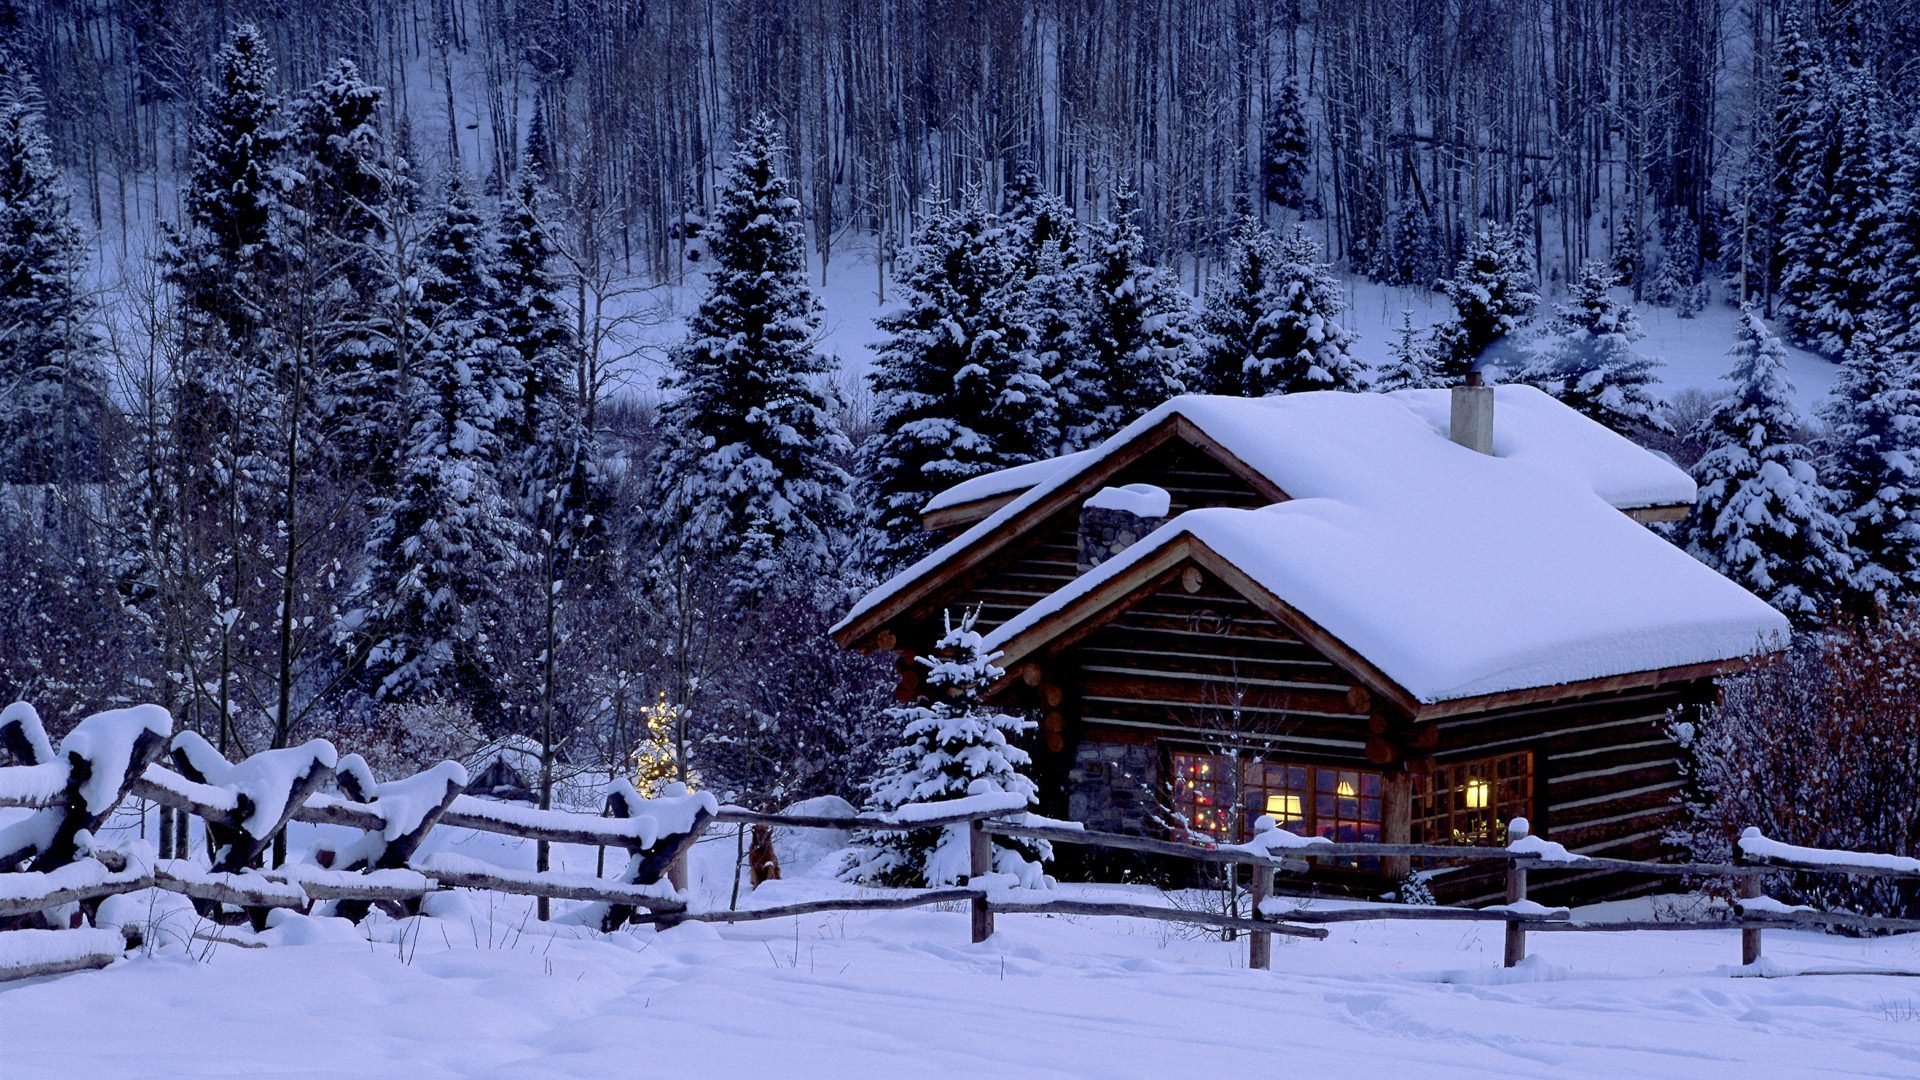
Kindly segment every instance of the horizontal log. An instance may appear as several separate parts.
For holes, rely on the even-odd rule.
[[[1584,932],[1677,931],[1739,929],[1789,929],[1793,924],[1767,919],[1701,919],[1697,920],[1629,920],[1582,922],[1573,921],[1545,924],[1530,929],[1558,932]]]
[[[827,912],[844,911],[899,910],[945,903],[970,901],[982,895],[979,890],[963,888],[926,891],[907,896],[863,897],[813,901],[759,908],[689,912],[679,915],[635,917],[634,922],[693,921],[717,923],[740,923]]]
[[[1054,826],[1030,826],[990,820],[984,827],[987,832],[996,835],[1047,840],[1058,843],[1142,852],[1209,863],[1266,866],[1294,873],[1304,872],[1307,864],[1293,859],[1264,857],[1248,852],[1201,847],[1197,845],[1124,834],[1070,829]]]
[[[550,898],[644,907],[657,912],[679,912],[686,908],[681,900],[660,897],[652,889],[610,881],[595,885],[559,880],[538,880],[536,875],[517,877],[488,873],[472,869],[429,866],[422,870],[443,886],[472,888],[517,895],[541,896]]]
[[[851,817],[832,817],[816,815],[785,815],[758,812],[735,806],[725,806],[720,809],[713,820],[718,824],[766,825],[772,827],[834,829],[841,830],[910,831],[987,820],[1005,812],[1004,810],[972,811],[936,816],[909,822],[894,821],[878,815],[864,814]]]
[[[1837,874],[1862,877],[1881,877],[1910,880],[1920,880],[1920,870],[1916,870],[1840,862],[1829,863],[1748,855],[1747,860],[1752,866],[1802,873]]]
[[[1832,927],[1861,930],[1896,932],[1920,930],[1920,919],[1911,919],[1830,912],[1790,910],[1781,911],[1768,910],[1754,913],[1751,918],[1770,923],[1778,922],[1790,927]]]
[[[1269,910],[1262,913],[1262,917],[1299,923],[1320,924],[1371,921],[1451,921],[1519,923],[1527,926],[1564,922],[1568,917],[1564,910],[1517,914],[1502,910],[1449,906],[1402,905],[1369,905],[1357,907],[1309,909]]]
[[[71,903],[138,891],[154,884],[153,876],[139,872],[111,871],[89,880],[75,880],[82,876],[71,872],[85,864],[68,864],[53,871],[0,874],[0,885],[5,885],[13,895],[0,898],[0,917],[24,915]],[[25,890],[24,880],[30,878],[45,882],[45,888],[37,888],[29,895],[21,895]]]
[[[64,955],[51,956],[37,961],[9,963],[4,948],[0,948],[0,982],[37,978],[105,967],[121,957],[126,946],[120,935],[103,932],[62,930],[9,931],[9,934],[47,935],[58,934],[80,941],[79,946],[66,949]]]
[[[1324,939],[1330,932],[1317,927],[1297,926],[1273,921],[1222,915],[1208,912],[1136,904],[1060,899],[1037,902],[990,900],[989,906],[995,914],[1071,914],[1097,916],[1142,918],[1157,921],[1271,933],[1283,936]]]
[[[197,877],[180,877],[157,867],[151,879],[152,886],[196,899],[249,908],[303,908],[312,901],[299,887],[289,883],[269,881],[264,887]]]

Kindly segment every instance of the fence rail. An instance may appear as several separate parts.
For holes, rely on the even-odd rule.
[[[1503,923],[1507,966],[1525,959],[1527,932],[1605,932],[1722,929],[1740,931],[1743,965],[1760,959],[1763,930],[1816,927],[1878,933],[1920,930],[1920,921],[1789,907],[1760,894],[1764,876],[1829,873],[1920,881],[1920,859],[1788,847],[1747,830],[1734,863],[1660,863],[1582,856],[1529,836],[1524,818],[1511,823],[1507,847],[1322,843],[1269,828],[1246,845],[1208,845],[1088,830],[1028,815],[1021,799],[993,794],[854,816],[771,814],[718,804],[704,794],[644,801],[627,786],[610,795],[606,815],[529,808],[467,797],[465,772],[451,762],[399,781],[378,785],[357,758],[338,760],[327,743],[264,752],[237,767],[193,735],[172,735],[166,713],[148,706],[90,717],[54,754],[33,713],[15,705],[0,715],[0,745],[22,763],[0,769],[0,806],[33,808],[34,816],[0,830],[0,980],[100,966],[106,953],[94,932],[59,931],[63,948],[47,949],[47,911],[67,904],[96,905],[106,897],[156,887],[184,894],[211,913],[236,908],[261,927],[269,910],[331,901],[350,919],[379,903],[416,911],[423,896],[445,888],[466,888],[600,904],[600,929],[685,922],[738,923],[834,911],[877,911],[965,903],[975,943],[991,937],[998,913],[1128,917],[1248,933],[1249,966],[1270,967],[1272,937],[1326,938],[1326,924],[1368,921],[1466,921]],[[691,910],[669,871],[715,822],[740,826],[879,831],[966,827],[971,865],[968,885],[730,910]],[[1005,886],[993,870],[996,837],[1032,839],[1247,869],[1252,905],[1247,914],[1073,898]],[[1275,873],[1300,873],[1317,861],[1387,857],[1499,866],[1506,874],[1506,904],[1488,908],[1395,904],[1310,908],[1275,897]],[[1569,912],[1527,900],[1534,875],[1596,871],[1729,879],[1739,891],[1732,916],[1690,920],[1573,921]],[[455,856],[417,857],[420,842],[441,825],[494,833],[544,845],[562,843],[625,850],[630,861],[615,879],[511,870]],[[215,854],[210,868],[167,859],[147,863],[85,841],[128,796],[203,819]],[[259,864],[290,821],[342,826],[364,834],[337,866]],[[316,790],[331,777],[344,794],[332,797]],[[10,963],[8,941],[22,944]]]

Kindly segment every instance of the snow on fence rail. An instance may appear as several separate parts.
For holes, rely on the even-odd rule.
[[[887,910],[965,902],[975,943],[994,934],[994,915],[1036,913],[1131,917],[1249,932],[1249,966],[1270,967],[1272,935],[1326,938],[1324,924],[1376,920],[1493,921],[1505,924],[1507,966],[1524,959],[1526,932],[1740,929],[1744,964],[1760,959],[1762,930],[1813,926],[1884,932],[1920,929],[1920,921],[1861,916],[1786,905],[1759,894],[1763,876],[1784,873],[1845,874],[1920,880],[1920,859],[1799,847],[1772,841],[1750,828],[1739,840],[1736,863],[1657,863],[1582,856],[1530,834],[1526,819],[1514,819],[1506,847],[1335,843],[1287,834],[1264,819],[1252,842],[1236,845],[1204,845],[1093,831],[1027,814],[1021,797],[993,794],[853,816],[770,814],[717,804],[709,794],[681,794],[646,801],[626,785],[608,797],[607,817],[505,804],[466,796],[466,770],[449,761],[407,778],[380,784],[357,754],[341,757],[323,740],[230,762],[196,734],[174,732],[166,711],[147,705],[89,716],[54,748],[32,709],[21,702],[0,712],[0,748],[20,763],[0,770],[0,806],[34,810],[0,831],[0,981],[104,966],[127,944],[116,931],[53,929],[55,915],[71,904],[85,910],[112,895],[156,887],[184,894],[210,914],[225,904],[263,927],[268,910],[333,902],[337,913],[358,920],[376,903],[415,912],[426,893],[451,887],[590,902],[568,919],[610,931],[628,923],[743,922],[831,911]],[[669,869],[713,823],[848,830],[968,829],[971,874],[965,886],[731,910],[693,911],[668,878]],[[994,836],[1036,839],[1247,868],[1253,902],[1249,915],[1059,897],[1014,885],[991,869]],[[1308,909],[1273,894],[1274,875],[1302,871],[1315,860],[1392,857],[1503,865],[1507,876],[1506,904],[1483,908],[1380,904]],[[1527,900],[1528,875],[1569,870],[1733,879],[1740,888],[1733,918],[1689,921],[1573,921],[1567,911]],[[428,832],[444,825],[544,842],[610,847],[629,853],[617,878],[517,871],[450,854],[417,857]],[[115,806],[131,794],[204,819],[212,845],[209,867],[156,858],[142,844],[125,851],[98,846],[93,836]],[[260,867],[275,839],[295,820],[360,829],[329,868],[302,863]],[[341,795],[318,792],[331,779]]]

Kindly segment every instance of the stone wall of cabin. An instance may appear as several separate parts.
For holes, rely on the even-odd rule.
[[[1066,778],[1066,809],[1069,819],[1085,824],[1089,829],[1144,835],[1157,835],[1156,822],[1163,816],[1158,805],[1159,746],[1149,740],[1115,742],[1082,739],[1075,748]]]

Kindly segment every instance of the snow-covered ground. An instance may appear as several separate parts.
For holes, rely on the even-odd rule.
[[[1920,1075],[1920,991],[1913,980],[1878,975],[1790,973],[1920,969],[1920,937],[1863,941],[1806,933],[1767,932],[1766,978],[1734,974],[1738,937],[1730,931],[1532,935],[1527,965],[1502,971],[1499,924],[1346,924],[1322,941],[1275,939],[1273,971],[1247,971],[1244,945],[1137,920],[1001,915],[992,941],[970,946],[963,910],[828,914],[732,926],[688,925],[604,936],[532,921],[527,900],[457,892],[432,899],[429,917],[353,928],[339,921],[292,918],[268,933],[269,948],[175,944],[100,971],[0,986],[0,1073],[9,1079],[167,1076],[461,1077],[752,1076],[789,1077],[1152,1077],[1254,1073],[1436,1077],[1909,1077]],[[792,876],[744,899],[749,904],[784,902],[846,890],[823,873],[832,843],[783,847]],[[696,906],[726,906],[735,847],[730,831],[696,848],[693,889]],[[523,867],[532,855],[500,838],[440,829],[433,847]],[[558,849],[564,869],[592,872],[591,849]],[[1577,915],[1647,913],[1646,903]],[[326,831],[302,827],[296,851]]]

